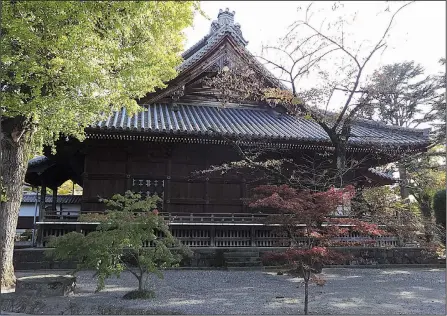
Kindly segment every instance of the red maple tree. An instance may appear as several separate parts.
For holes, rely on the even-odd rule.
[[[321,272],[323,265],[343,262],[350,257],[328,247],[339,245],[337,237],[348,236],[349,232],[356,232],[366,237],[361,243],[374,242],[373,237],[387,235],[385,231],[380,229],[377,225],[350,218],[336,218],[330,217],[337,207],[350,201],[355,191],[353,186],[338,189],[332,188],[327,191],[321,192],[295,189],[286,185],[263,185],[254,189],[254,194],[249,204],[250,208],[260,208],[274,215],[268,216],[267,221],[270,225],[274,224],[282,231],[285,238],[290,241],[288,250],[281,252],[268,252],[262,258],[264,264],[278,264],[287,266],[289,274],[303,277],[305,286],[305,301],[304,312],[307,316],[308,308],[308,285],[311,280],[321,286],[326,282],[315,275]],[[349,241],[344,241],[343,245],[352,246]]]

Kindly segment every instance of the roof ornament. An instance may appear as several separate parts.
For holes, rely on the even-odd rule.
[[[239,23],[234,23],[234,21],[235,11],[230,11],[229,8],[226,8],[225,11],[221,9],[219,11],[217,19],[212,22],[209,34],[215,33],[217,31],[221,28],[226,26],[231,28],[237,33],[241,36],[242,36],[241,27]]]
[[[235,11],[230,12],[229,9],[230,8],[226,8],[224,12],[221,8],[219,11],[218,18],[218,22],[221,26],[226,25],[234,25],[234,19]]]

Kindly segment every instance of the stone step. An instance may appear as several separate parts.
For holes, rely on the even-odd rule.
[[[244,267],[238,266],[231,266],[227,267],[227,270],[231,270],[235,271],[242,270],[261,270],[263,269],[262,266],[242,266]]]
[[[252,247],[236,247],[232,248],[228,248],[224,250],[225,252],[223,253],[242,253],[246,252],[255,253],[259,253],[259,250],[251,248]]]
[[[226,258],[226,261],[229,262],[261,262],[261,259],[258,257],[233,257],[231,258]]]
[[[247,251],[239,252],[225,252],[223,253],[224,257],[232,258],[233,257],[259,257],[259,252]]]
[[[226,265],[228,268],[231,267],[261,267],[261,263],[259,262],[236,262],[230,261],[232,262],[227,262]]]

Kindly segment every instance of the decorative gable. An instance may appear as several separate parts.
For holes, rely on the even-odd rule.
[[[183,53],[182,56],[184,60],[177,69],[179,73],[177,77],[168,83],[168,87],[162,90],[150,94],[140,101],[141,104],[160,102],[166,102],[190,100],[196,97],[200,101],[216,99],[215,94],[208,89],[203,84],[203,78],[214,75],[226,66],[231,68],[234,64],[251,64],[258,75],[264,77],[270,86],[283,88],[287,88],[269,72],[245,47],[249,42],[243,37],[241,26],[234,22],[234,18],[235,12],[230,12],[228,8],[224,11],[220,10],[218,15],[218,19],[212,22],[209,33],[201,40]]]

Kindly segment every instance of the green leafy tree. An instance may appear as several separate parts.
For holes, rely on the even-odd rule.
[[[58,194],[64,195],[68,195],[72,194],[74,195],[78,195],[82,194],[82,187],[81,187],[77,184],[73,183],[73,181],[72,180],[68,180],[62,184],[58,189]]]
[[[435,111],[434,116],[435,120],[432,124],[434,128],[434,136],[435,144],[444,144],[445,146],[446,140],[446,101],[447,97],[445,87],[446,89],[446,84],[447,80],[446,79],[445,67],[446,59],[442,57],[439,61],[440,65],[444,67],[444,71],[439,74],[437,78],[439,80],[439,84],[444,90],[444,96],[440,98],[435,102],[434,107]],[[444,157],[445,155],[445,149],[444,151]]]
[[[390,125],[415,128],[421,124],[434,121],[439,113],[439,104],[444,100],[445,84],[436,76],[426,76],[422,66],[411,61],[386,65],[375,71],[370,82],[365,89],[369,92],[365,97],[365,102],[369,102],[370,106],[363,108],[362,114],[370,119],[377,119]],[[404,199],[409,197],[407,168],[405,161],[398,164],[401,183],[401,197]]]
[[[1,1],[1,52],[0,101],[1,133],[2,199],[0,217],[1,251],[0,261],[1,283],[4,287],[14,285],[14,273],[12,259],[15,231],[21,199],[21,191],[28,160],[33,150],[38,151],[43,144],[50,145],[62,135],[84,139],[84,127],[124,106],[131,114],[139,109],[136,100],[158,88],[164,87],[164,83],[176,76],[175,68],[180,62],[184,36],[181,31],[192,24],[194,11],[199,7],[197,1],[17,1]]]
[[[443,189],[435,193],[433,200],[433,207],[435,215],[436,221],[438,224],[442,225],[445,230],[446,224],[446,191],[447,190]]]
[[[411,196],[413,196],[419,205],[420,212],[424,220],[425,234],[426,241],[429,242],[438,235],[436,231],[438,230],[433,220],[433,197],[437,191],[444,187],[446,182],[445,169],[445,164],[444,159],[439,159],[439,157],[430,155],[431,151],[436,150],[436,147],[428,152],[410,159],[404,160],[406,170],[408,179],[407,187]]]
[[[118,276],[124,271],[129,271],[138,281],[138,290],[126,294],[124,298],[140,298],[154,295],[146,287],[148,276],[152,273],[162,278],[161,270],[178,264],[182,257],[181,249],[187,252],[173,236],[163,218],[158,215],[157,204],[159,198],[155,196],[142,199],[140,195],[127,191],[124,196],[119,194],[115,195],[109,200],[102,200],[107,206],[106,212],[102,214],[86,215],[81,220],[91,221],[93,219],[99,223],[97,230],[86,235],[74,232],[53,239],[50,243],[50,247],[54,247],[49,253],[57,259],[72,260],[79,263],[77,270],[86,269],[94,269],[98,278],[97,292],[103,289],[105,279],[114,275]]]

